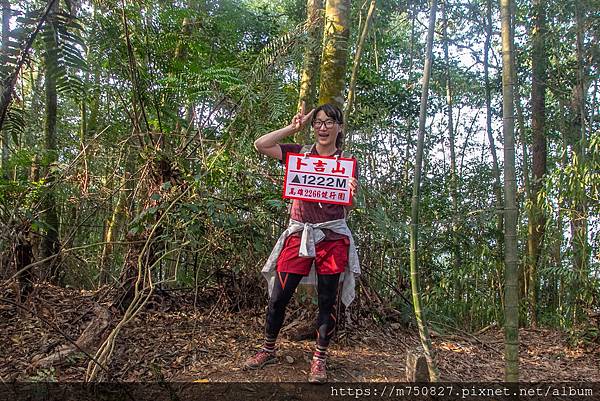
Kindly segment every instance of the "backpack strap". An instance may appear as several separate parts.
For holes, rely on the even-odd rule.
[[[314,144],[306,144],[304,145],[303,145],[300,151],[300,153],[310,153],[312,151]]]
[[[300,153],[311,153],[315,145],[316,144],[306,144],[304,145],[303,145],[300,151]],[[341,157],[344,158],[354,158],[353,154],[349,152],[343,150],[341,153]]]

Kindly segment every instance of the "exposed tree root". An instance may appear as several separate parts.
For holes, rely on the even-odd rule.
[[[109,309],[103,307],[97,304],[94,309],[95,315],[74,344],[69,344],[62,347],[54,353],[43,358],[33,358],[32,365],[33,368],[39,368],[67,363],[70,357],[79,352],[93,353],[98,344],[102,342],[106,337],[112,322],[112,315]]]

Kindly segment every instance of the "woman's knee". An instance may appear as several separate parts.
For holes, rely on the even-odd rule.
[[[269,311],[283,311],[286,307],[289,302],[289,300],[282,296],[277,296],[273,295],[269,301],[268,307]]]

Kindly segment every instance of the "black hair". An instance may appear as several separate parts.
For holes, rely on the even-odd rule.
[[[316,108],[312,116],[311,127],[314,122],[319,111],[323,111],[327,116],[335,120],[338,124],[343,125],[343,114],[340,108],[336,105],[330,103],[326,103],[321,105]],[[339,149],[341,149],[344,139],[344,134],[342,129],[338,134],[336,140],[335,146]]]

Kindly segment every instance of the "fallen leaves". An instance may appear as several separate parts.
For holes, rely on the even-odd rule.
[[[144,312],[124,328],[115,345],[114,357],[109,368],[115,380],[130,381],[154,381],[161,377],[168,381],[205,382],[305,381],[314,349],[313,341],[291,342],[282,334],[278,343],[279,363],[254,371],[243,371],[241,365],[263,342],[264,313],[261,307],[244,313],[224,313],[210,305],[205,309],[195,309],[189,303],[181,302],[178,309]],[[403,381],[405,377],[404,365],[407,350],[419,345],[417,333],[397,326],[376,325],[363,321],[362,326],[346,331],[343,343],[333,341],[328,351],[329,376],[332,381]],[[43,378],[61,381],[82,381],[88,359],[77,355],[60,369],[31,370],[32,359],[46,356],[68,342],[39,319],[3,307],[0,311],[0,379],[4,381]],[[565,335],[554,329],[521,330],[521,376],[524,381],[600,381],[600,347],[584,348],[570,346]],[[436,358],[443,380],[470,381],[501,381],[503,377],[503,334],[500,328],[492,327],[477,336],[441,336],[434,339]],[[90,293],[45,286],[39,289],[35,305],[46,305],[39,309],[72,338],[78,338],[93,314],[88,312],[98,300]]]

